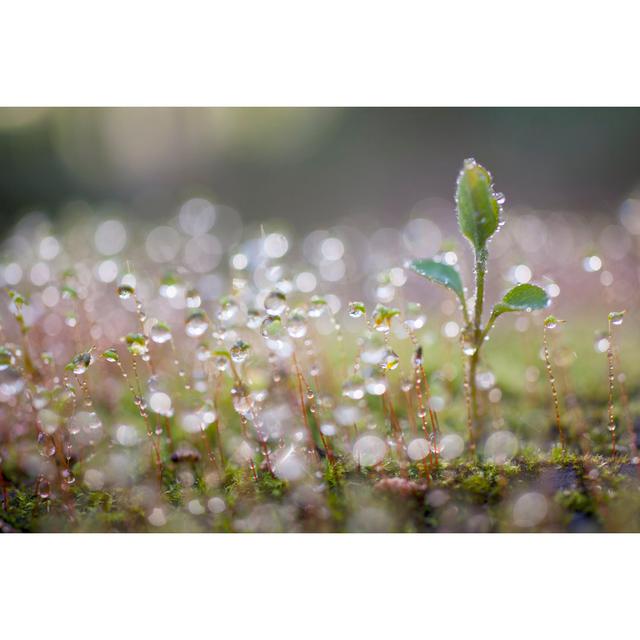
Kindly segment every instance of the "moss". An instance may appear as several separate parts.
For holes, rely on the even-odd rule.
[[[259,475],[257,488],[259,493],[269,497],[276,498],[282,497],[287,487],[288,484],[267,472]]]
[[[597,505],[594,499],[586,493],[576,490],[572,491],[568,490],[563,490],[555,494],[555,501],[562,507],[571,512],[581,513],[587,515],[592,516],[597,513]]]
[[[332,464],[327,464],[324,475],[325,480],[330,488],[334,489],[342,483],[346,475],[346,469],[344,464],[340,461],[336,461]]]

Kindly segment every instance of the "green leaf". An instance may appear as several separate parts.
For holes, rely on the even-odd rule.
[[[460,275],[456,268],[430,259],[412,261],[409,266],[414,271],[420,275],[455,292],[464,301],[464,291]]]
[[[530,311],[543,309],[549,305],[549,298],[544,290],[540,286],[529,284],[519,284],[506,293],[501,302],[497,303],[494,307],[492,314],[495,317],[507,312]]]
[[[458,221],[461,232],[470,242],[477,252],[484,249],[488,240],[499,229],[501,208],[499,201],[500,196],[494,193],[490,173],[473,159],[466,159],[458,177],[455,197],[458,217]]]

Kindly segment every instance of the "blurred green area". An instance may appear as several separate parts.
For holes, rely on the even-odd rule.
[[[33,109],[2,108],[0,112],[0,234],[24,212],[38,208],[53,214],[62,203],[79,198],[91,202],[118,201],[141,215],[158,216],[173,212],[176,203],[196,189],[238,209],[246,220],[283,219],[306,231],[320,219],[327,225],[351,214],[368,214],[390,225],[426,196],[452,198],[451,180],[464,157],[473,155],[496,173],[510,203],[545,209],[568,209],[586,213],[613,211],[640,182],[640,110],[635,108],[352,108],[318,109],[243,108],[183,109],[75,108]]]

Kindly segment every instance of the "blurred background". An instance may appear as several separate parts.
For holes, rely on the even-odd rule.
[[[444,291],[424,291],[424,282],[399,268],[412,258],[438,257],[459,265],[465,278],[471,279],[470,251],[458,233],[453,200],[456,179],[464,158],[472,156],[493,171],[496,190],[506,194],[505,226],[491,243],[489,295],[495,297],[515,283],[538,282],[546,286],[559,318],[579,315],[593,327],[614,308],[640,309],[640,109],[530,108],[363,108],[57,109],[0,109],[0,284],[25,290],[52,289],[69,269],[110,286],[131,266],[148,277],[148,287],[170,272],[198,290],[203,300],[213,303],[228,291],[234,272],[246,270],[256,291],[268,291],[282,279],[299,294],[333,296],[335,310],[354,297],[369,303],[402,304],[402,299],[423,301],[428,313],[456,314]],[[178,311],[185,305],[184,295],[170,301]]]
[[[185,198],[199,193],[238,210],[246,221],[277,219],[301,232],[358,216],[387,225],[407,216],[415,204],[426,197],[452,199],[455,177],[464,157],[473,155],[496,174],[496,187],[506,193],[508,205],[523,205],[540,210],[568,210],[587,215],[615,216],[620,205],[640,183],[640,109],[541,108],[470,108],[204,109],[85,109],[28,109],[0,108],[0,236],[23,214],[38,209],[53,217],[69,201],[119,204],[132,216],[156,219],[171,215]]]

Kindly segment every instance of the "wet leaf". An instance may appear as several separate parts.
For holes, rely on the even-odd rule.
[[[458,178],[455,198],[457,207],[458,221],[461,233],[468,239],[477,252],[484,249],[488,240],[497,230],[500,224],[500,216],[501,208],[499,195],[494,193],[491,175],[487,170],[472,159],[466,159]]]
[[[549,305],[549,298],[544,289],[536,285],[528,284],[519,284],[506,293],[501,302],[497,303],[494,308],[492,315],[496,317],[506,312],[530,311],[543,309]]]
[[[410,262],[410,268],[420,275],[436,283],[446,287],[453,291],[462,299],[464,298],[464,291],[461,278],[457,269],[452,266],[428,259],[423,259]]]

